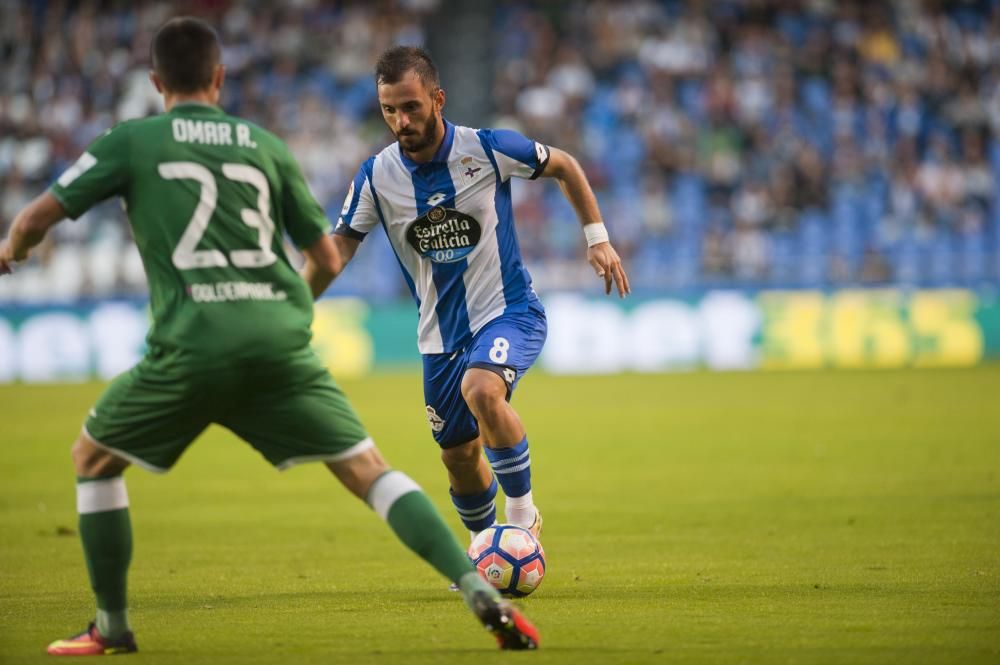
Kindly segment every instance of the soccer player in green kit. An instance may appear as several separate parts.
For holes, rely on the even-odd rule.
[[[175,18],[164,25],[153,39],[151,80],[164,99],[164,115],[121,123],[97,139],[70,169],[15,217],[7,239],[0,241],[0,274],[10,273],[63,217],[76,218],[93,205],[112,196],[122,197],[148,278],[153,319],[146,355],[135,367],[114,380],[91,411],[71,451],[77,477],[79,529],[97,608],[96,618],[82,634],[50,644],[52,655],[102,655],[137,651],[127,614],[126,581],[132,548],[128,498],[122,473],[131,463],[159,473],[169,470],[187,447],[211,422],[221,424],[240,436],[279,469],[307,461],[323,461],[351,493],[366,501],[389,525],[401,541],[462,589],[467,604],[505,649],[536,648],[539,634],[526,618],[478,576],[458,542],[414,480],[387,465],[341,391],[309,347],[313,297],[340,266],[323,211],[311,195],[298,166],[283,142],[255,125],[225,114],[217,106],[224,75],[216,32],[197,18]],[[307,284],[295,271],[281,247],[285,232],[303,252],[318,285]]]

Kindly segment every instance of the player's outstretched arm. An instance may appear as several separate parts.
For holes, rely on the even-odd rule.
[[[576,159],[566,152],[556,148],[550,148],[550,156],[541,177],[556,178],[563,193],[574,209],[583,227],[588,243],[587,258],[597,275],[605,280],[605,294],[611,294],[612,282],[616,285],[621,298],[630,293],[630,284],[620,258],[609,240],[595,196],[584,171]]]
[[[37,197],[16,216],[12,224],[7,238],[0,241],[0,275],[12,273],[14,263],[26,260],[31,249],[41,243],[50,228],[66,217],[66,212],[61,203],[47,191]]]
[[[325,234],[313,245],[303,250],[305,261],[301,274],[303,278],[309,285],[314,298],[318,298],[342,271],[353,257],[361,241],[337,235],[329,235]]]

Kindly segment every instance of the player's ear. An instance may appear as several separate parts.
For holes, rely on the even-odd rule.
[[[225,67],[221,64],[217,64],[213,73],[212,87],[216,91],[221,90],[225,77]]]
[[[149,78],[158,93],[163,94],[163,89],[162,84],[159,78],[154,70],[150,70],[149,74]]]
[[[435,93],[433,99],[436,107],[439,112],[443,109],[445,105],[446,97],[444,90],[442,88],[438,88]]]

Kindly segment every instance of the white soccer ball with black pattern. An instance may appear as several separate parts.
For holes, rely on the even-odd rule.
[[[529,595],[540,585],[545,573],[545,555],[541,545],[530,532],[523,528],[512,525],[494,525],[479,533],[473,540],[468,550],[468,555],[481,575],[506,597],[523,597]]]

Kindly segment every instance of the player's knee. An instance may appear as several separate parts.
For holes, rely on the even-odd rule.
[[[342,460],[325,463],[328,468],[349,491],[364,501],[376,479],[391,469],[377,448],[370,448],[359,454]]]
[[[489,381],[478,378],[463,380],[462,391],[463,397],[471,410],[480,418],[494,411],[502,405],[506,398],[505,386],[500,382]]]
[[[85,477],[89,475],[87,472],[94,466],[94,456],[92,446],[88,446],[86,441],[82,438],[78,438],[71,447],[71,456],[77,475]]]
[[[96,446],[81,435],[74,443],[71,449],[71,455],[77,477],[91,478],[116,475],[124,470],[128,466],[128,462],[117,457],[111,453]]]

